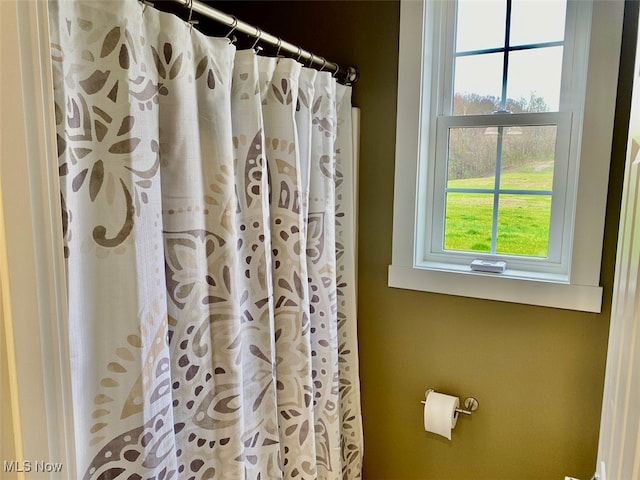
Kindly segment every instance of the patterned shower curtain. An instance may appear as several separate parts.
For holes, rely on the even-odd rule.
[[[225,39],[206,37],[180,19],[133,1],[59,1],[50,3],[60,181],[67,267],[70,344],[78,477],[86,479],[360,479],[362,443],[356,335],[354,229],[354,169],[350,88],[337,84],[329,73],[311,70],[290,59],[258,57],[253,50],[239,51]]]

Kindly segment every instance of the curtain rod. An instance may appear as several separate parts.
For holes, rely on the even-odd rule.
[[[299,61],[304,62],[308,62],[307,65],[317,67],[321,70],[325,70],[333,72],[333,76],[337,78],[347,85],[352,85],[358,81],[358,70],[353,66],[341,67],[336,63],[328,61],[322,57],[313,54],[297,46],[285,41],[278,37],[263,31],[259,28],[242,21],[231,15],[225,13],[197,0],[171,0],[172,2],[177,3],[190,10],[231,28],[230,32],[237,31],[257,39],[256,43],[265,43],[278,48],[278,52],[283,51],[288,53]]]

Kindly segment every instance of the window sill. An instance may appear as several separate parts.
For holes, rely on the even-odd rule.
[[[467,267],[434,264],[426,267],[410,267],[389,265],[388,282],[391,287],[485,299],[581,311],[600,313],[602,302],[602,287],[595,286],[571,284],[561,276],[535,275],[530,274],[525,278],[522,272],[507,270],[501,274],[496,274],[472,271]]]

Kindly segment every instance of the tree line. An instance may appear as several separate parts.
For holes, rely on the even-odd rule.
[[[499,141],[498,129],[494,127],[457,127],[450,130],[448,172],[448,179],[460,179],[494,175]],[[556,126],[524,126],[503,128],[501,165],[503,171],[546,161],[553,161],[555,154]],[[492,96],[483,96],[475,94],[454,94],[453,115],[466,115],[489,114],[500,109],[500,99]],[[518,100],[508,99],[506,103],[506,110],[514,114],[522,113],[545,112],[549,110],[543,98],[532,93],[529,99],[522,98]]]

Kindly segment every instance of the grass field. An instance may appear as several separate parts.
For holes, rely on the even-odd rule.
[[[501,195],[498,210],[496,253],[543,257],[547,257],[550,216],[551,212],[551,197],[535,195]],[[493,194],[459,193],[448,193],[447,198],[444,248],[452,250],[490,252],[491,242],[493,199]],[[549,162],[533,164],[501,175],[501,189],[537,190],[551,190],[553,177],[553,167]],[[462,188],[493,188],[494,177],[481,177],[449,181],[447,186]]]

